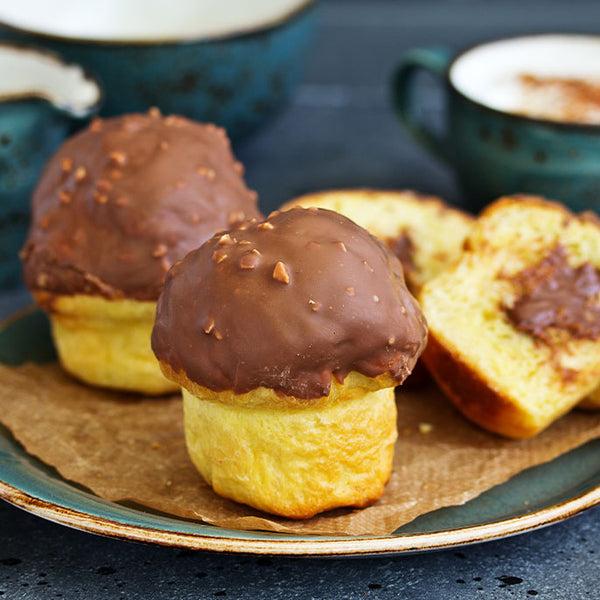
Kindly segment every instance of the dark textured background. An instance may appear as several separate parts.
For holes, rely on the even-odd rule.
[[[508,539],[458,549],[407,556],[354,559],[295,559],[218,555],[147,546],[97,537],[47,522],[0,502],[0,595],[13,599],[86,598],[176,599],[216,598],[321,599],[405,598],[409,599],[528,598],[536,596],[553,600],[600,597],[600,507],[555,526]],[[403,51],[417,44],[443,43],[459,48],[490,37],[543,30],[600,31],[600,4],[592,1],[463,0],[363,1],[333,0],[320,4],[320,27],[302,86],[291,105],[258,134],[237,146],[238,157],[246,164],[248,182],[259,192],[263,209],[270,210],[296,194],[316,189],[341,186],[406,187],[436,193],[459,203],[461,199],[449,172],[413,144],[401,130],[389,106],[387,84],[392,68]],[[26,293],[0,294],[0,317],[28,301]],[[435,83],[425,80],[433,95],[425,108],[439,121],[441,104]]]

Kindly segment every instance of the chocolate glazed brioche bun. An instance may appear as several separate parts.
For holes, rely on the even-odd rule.
[[[344,506],[365,507],[380,498],[391,473],[396,430],[395,387],[407,377],[425,345],[426,325],[418,305],[406,288],[400,262],[380,241],[342,215],[328,210],[296,208],[271,214],[265,222],[248,222],[216,235],[171,268],[159,301],[151,343],[165,375],[183,387],[186,438],[190,457],[206,481],[221,495],[280,516],[305,519],[325,510]]]
[[[89,384],[159,395],[177,388],[163,376],[150,347],[150,336],[158,297],[170,266],[219,230],[236,221],[259,216],[255,194],[244,185],[241,164],[235,161],[224,129],[197,123],[178,116],[163,117],[154,109],[148,115],[134,114],[102,121],[95,119],[87,129],[67,141],[50,160],[33,195],[31,229],[22,253],[25,281],[40,306],[49,314],[59,358],[66,370]]]

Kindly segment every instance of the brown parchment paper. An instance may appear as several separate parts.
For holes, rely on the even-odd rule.
[[[386,535],[420,515],[441,507],[461,504],[528,467],[547,461],[600,435],[600,414],[574,410],[536,438],[522,441],[505,440],[488,433],[467,422],[434,387],[398,393],[399,432],[393,474],[382,499],[371,507],[361,510],[337,510],[303,521],[277,518],[219,497],[204,483],[187,456],[183,434],[181,399],[177,396],[155,399],[110,392],[87,387],[71,379],[56,366],[25,365],[17,368],[0,366],[0,419],[27,451],[53,467],[66,479],[79,483],[105,499],[118,502],[130,501],[156,510],[229,528],[254,529],[307,534]]]

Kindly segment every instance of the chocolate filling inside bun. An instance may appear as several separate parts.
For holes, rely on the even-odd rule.
[[[217,231],[243,219],[260,216],[256,203],[256,193],[247,188],[242,178],[243,166],[234,159],[225,131],[213,125],[196,123],[180,116],[162,117],[158,111],[152,110],[147,114],[133,114],[105,120],[95,119],[88,128],[67,141],[50,160],[34,193],[30,233],[22,252],[25,280],[30,290],[64,294],[89,294],[112,298],[128,298],[140,300],[156,300],[162,288],[166,272],[173,263],[198,246]]]
[[[345,217],[329,210],[295,208],[285,212],[275,212],[264,222],[246,222],[216,235],[171,268],[160,298],[152,338],[153,349],[159,361],[174,373],[183,374],[194,383],[215,391],[231,390],[241,394],[263,386],[285,395],[305,399],[314,399],[329,395],[332,375],[341,383],[352,370],[371,378],[387,373],[398,385],[407,377],[425,345],[426,325],[418,305],[405,286],[401,264],[383,243]]]

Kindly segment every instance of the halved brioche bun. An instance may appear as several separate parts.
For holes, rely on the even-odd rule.
[[[557,248],[561,248],[569,267],[577,268],[587,263],[600,270],[600,226],[596,220],[585,215],[576,216],[560,205],[531,195],[501,198],[483,211],[465,243],[465,251],[458,263],[424,286],[420,298],[429,326],[429,341],[423,359],[441,388],[466,416],[483,427],[508,437],[521,438],[535,435],[574,406],[600,384],[600,340],[577,337],[564,330],[548,330],[549,343],[517,329],[505,310],[513,306],[518,296],[514,277],[544,260]]]

